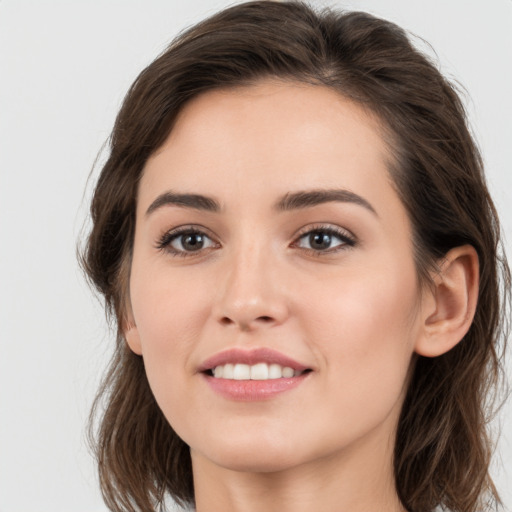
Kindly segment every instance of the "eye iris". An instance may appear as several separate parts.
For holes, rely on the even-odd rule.
[[[204,238],[202,234],[196,233],[190,233],[182,236],[182,245],[185,250],[190,251],[196,251],[202,248],[204,244]]]
[[[323,232],[312,232],[309,237],[309,241],[311,248],[319,250],[323,249],[327,249],[330,247],[332,239],[330,234]]]

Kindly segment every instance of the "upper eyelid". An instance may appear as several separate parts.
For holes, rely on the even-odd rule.
[[[169,229],[163,232],[161,236],[162,237],[170,235],[178,235],[189,232],[195,232],[204,234],[212,238],[216,238],[212,231],[204,226],[196,224],[184,224]]]
[[[327,223],[317,223],[305,226],[298,231],[294,236],[294,241],[309,233],[316,231],[328,231],[335,234],[342,235],[355,241],[357,240],[357,237],[348,229],[335,224]]]
[[[326,223],[321,224],[305,226],[294,238],[293,241],[290,245],[291,248],[296,248],[307,254],[317,257],[323,257],[334,256],[359,245],[359,240],[351,231],[336,224]],[[328,232],[339,238],[342,243],[330,248],[323,250],[305,247],[300,247],[301,240],[316,231],[320,231]]]
[[[200,225],[190,224],[185,224],[170,229],[162,233],[157,239],[155,244],[158,249],[163,249],[167,248],[174,239],[185,234],[190,233],[198,233],[204,235],[210,239],[216,244],[219,244],[218,238],[213,235],[209,229],[205,227]]]

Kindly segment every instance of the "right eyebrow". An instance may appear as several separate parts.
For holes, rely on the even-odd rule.
[[[167,191],[156,198],[147,209],[146,216],[147,216],[163,206],[170,205],[206,211],[213,212],[218,212],[221,210],[220,205],[216,200],[210,197],[198,194],[185,194]]]

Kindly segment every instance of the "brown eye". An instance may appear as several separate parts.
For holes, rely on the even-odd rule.
[[[332,237],[329,233],[323,232],[313,232],[308,235],[308,241],[311,248],[315,250],[325,250],[331,248]]]
[[[180,235],[174,240],[170,243],[173,247],[179,250],[192,251],[197,251],[203,248],[205,244],[206,238],[203,234],[199,233],[189,233]]]
[[[176,230],[166,233],[158,243],[157,248],[164,250],[174,255],[186,256],[194,253],[198,253],[204,250],[216,247],[219,245],[202,231],[192,229],[187,229]]]
[[[305,250],[314,251],[318,253],[325,252],[331,252],[348,247],[352,247],[356,244],[354,239],[343,232],[330,228],[317,228],[309,231],[300,236],[298,240],[294,245]]]

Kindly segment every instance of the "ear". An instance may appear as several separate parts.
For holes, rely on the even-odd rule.
[[[139,332],[133,317],[133,314],[130,307],[128,307],[129,310],[126,317],[123,321],[123,328],[122,326],[123,335],[129,347],[134,353],[138,355],[142,355],[142,349]]]
[[[433,275],[433,287],[425,291],[422,306],[422,333],[418,338],[415,348],[417,354],[427,357],[436,357],[447,352],[460,342],[471,326],[474,316],[477,303],[479,283],[479,269],[478,256],[474,248],[470,244],[450,250],[440,263],[438,272]]]

